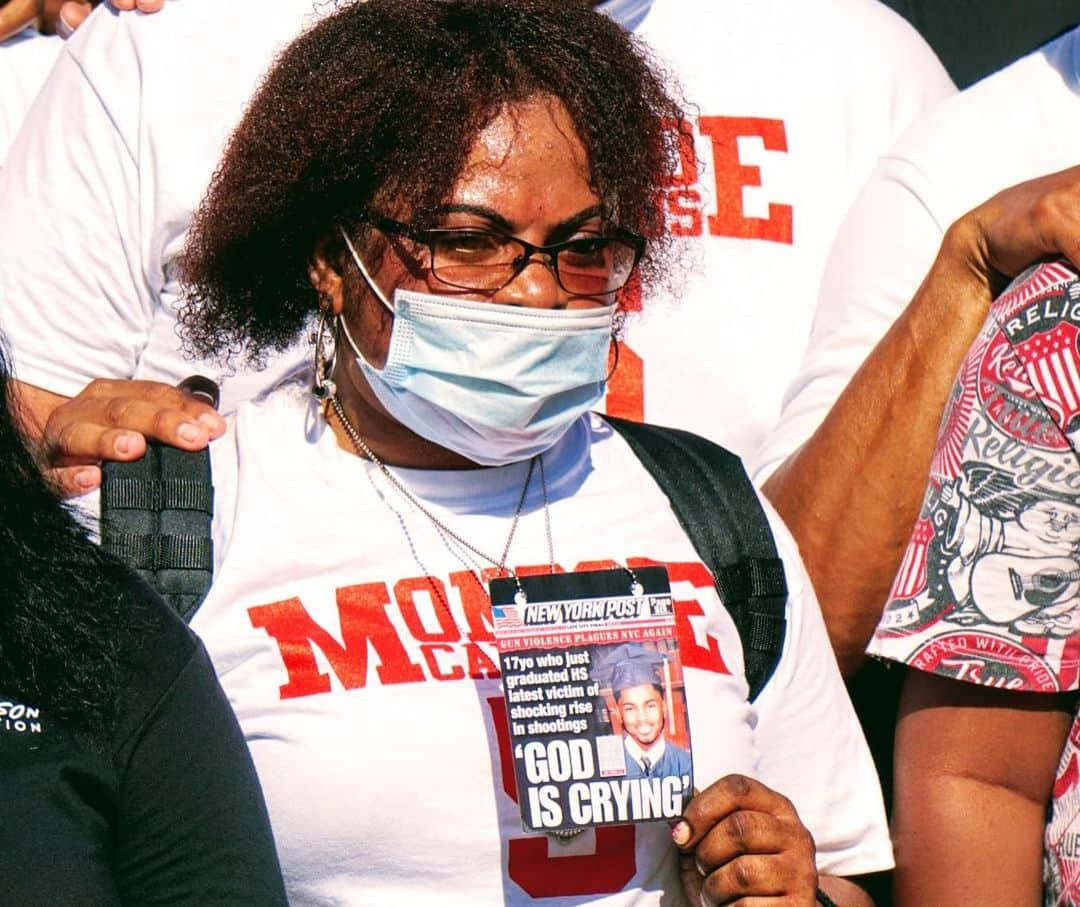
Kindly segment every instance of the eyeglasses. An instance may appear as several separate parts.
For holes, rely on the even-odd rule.
[[[602,297],[616,292],[628,282],[645,249],[645,240],[627,231],[619,231],[606,235],[588,235],[545,246],[538,246],[509,235],[480,229],[456,228],[417,229],[389,218],[380,218],[370,224],[388,235],[403,236],[426,249],[429,258],[422,264],[442,283],[461,289],[491,292],[507,287],[539,254],[544,257],[559,286],[569,294],[581,297]]]

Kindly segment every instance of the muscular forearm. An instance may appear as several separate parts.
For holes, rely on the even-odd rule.
[[[956,250],[963,245],[961,225],[949,231],[935,265],[907,308],[863,364],[815,434],[772,475],[763,489],[794,533],[820,601],[841,670],[848,677],[861,662],[863,649],[872,633],[918,512],[934,444],[947,395],[966,351],[984,321],[992,299],[984,280],[970,270]]]
[[[841,668],[849,675],[861,660],[862,649],[872,632],[917,513],[945,400],[959,364],[987,315],[993,292],[1003,289],[1002,275],[1015,275],[1032,262],[1046,256],[1063,254],[1075,263],[1080,262],[1080,166],[1006,189],[962,218],[947,233],[934,266],[907,309],[857,373],[817,432],[766,482],[765,491],[793,530],[816,588]]]

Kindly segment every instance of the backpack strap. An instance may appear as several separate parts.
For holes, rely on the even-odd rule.
[[[776,668],[781,655],[786,629],[787,584],[768,520],[739,458],[713,442],[685,431],[605,416],[605,420],[620,434],[669,499],[679,523],[713,575],[718,595],[733,619],[742,643],[750,701],[755,700]]]
[[[188,452],[151,441],[143,458],[129,462],[106,462],[102,464],[101,510],[101,548],[138,572],[175,610],[189,623],[210,588],[213,568],[212,522],[213,492],[209,450]],[[216,386],[207,379],[196,376],[182,383],[179,387],[216,405]]]

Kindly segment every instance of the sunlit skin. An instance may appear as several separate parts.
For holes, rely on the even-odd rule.
[[[619,692],[617,703],[625,732],[644,750],[651,746],[662,735],[664,727],[664,701],[654,686],[650,684],[642,684]]]
[[[586,152],[560,102],[538,97],[506,109],[480,133],[468,157],[464,172],[453,188],[438,226],[496,230],[541,246],[603,231],[599,199],[590,186]],[[417,468],[472,468],[476,463],[420,437],[393,419],[378,401],[348,349],[343,343],[333,378],[346,414],[378,457],[389,464]],[[538,256],[509,285],[492,293],[465,293],[443,285],[427,271],[419,271],[401,243],[388,243],[380,260],[364,261],[388,300],[396,287],[446,294],[507,305],[551,309],[593,307],[600,302],[572,296],[560,287],[544,258]],[[351,258],[335,263],[317,249],[309,272],[312,283],[335,314],[343,312],[352,337],[369,363],[378,368],[385,364],[393,322],[392,313],[366,286]],[[334,418],[330,422],[343,448],[352,451],[354,445]],[[406,220],[403,212],[386,212]]]
[[[42,34],[53,34],[57,32],[59,18],[69,30],[77,29],[98,4],[100,0],[0,0],[0,41],[33,24]],[[146,13],[157,12],[163,7],[165,0],[112,0],[112,6],[119,10],[128,11],[135,10]]]

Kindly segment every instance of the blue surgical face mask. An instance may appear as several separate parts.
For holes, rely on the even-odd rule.
[[[345,242],[370,289],[395,316],[385,367],[379,370],[366,361],[340,317],[339,326],[373,392],[392,417],[419,435],[482,465],[499,466],[527,459],[552,447],[579,417],[598,403],[605,389],[615,305],[574,310],[550,310],[467,300],[456,297],[396,289],[392,307],[381,293],[346,235]]]

